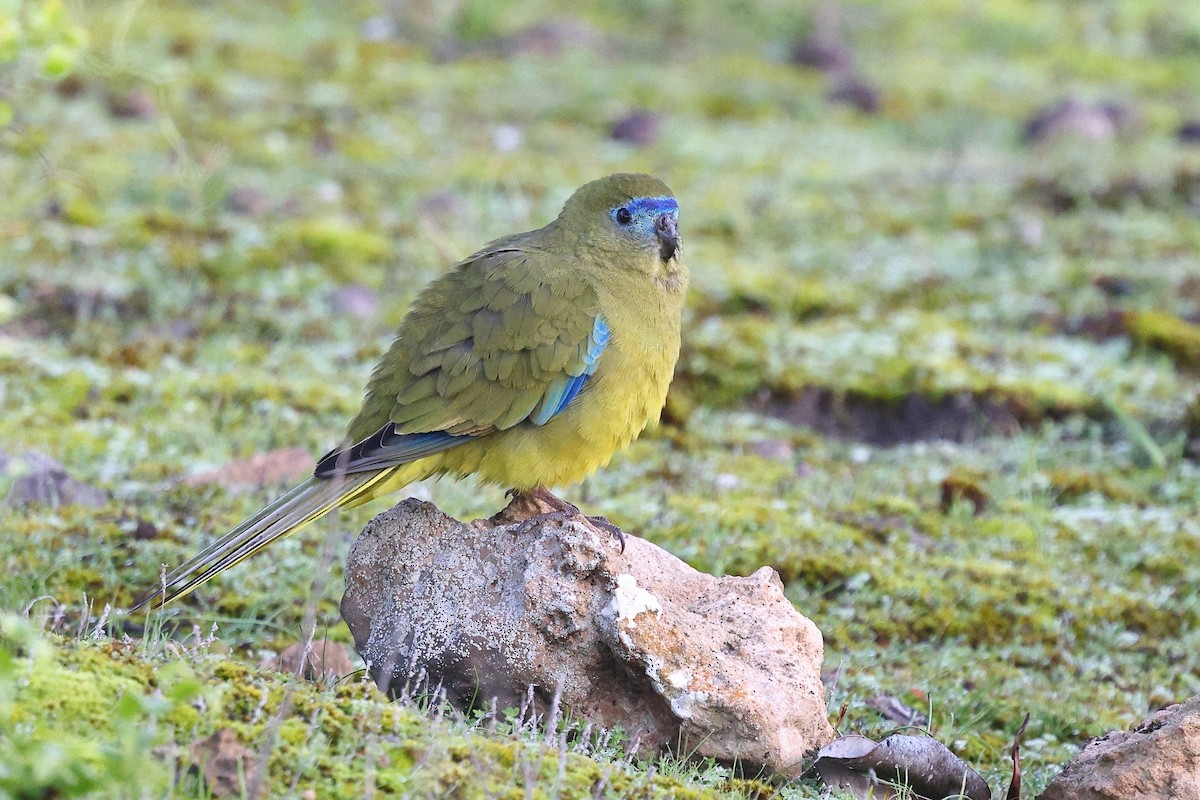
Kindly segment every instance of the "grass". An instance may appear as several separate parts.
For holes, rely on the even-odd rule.
[[[208,536],[230,527],[282,488],[191,485],[179,479],[285,446],[322,453],[356,409],[363,383],[419,286],[487,239],[547,221],[574,187],[607,171],[644,170],[663,176],[678,194],[693,279],[683,353],[665,424],[568,496],[709,572],[743,574],[769,563],[826,637],[829,707],[845,729],[880,737],[893,727],[864,701],[888,693],[928,713],[930,730],[999,786],[1008,776],[1007,746],[1026,711],[1025,787],[1032,797],[1085,740],[1199,692],[1200,470],[1186,455],[1196,434],[1200,150],[1175,138],[1177,125],[1200,114],[1200,11],[1145,1],[1077,4],[858,2],[838,6],[841,31],[883,105],[873,116],[825,100],[829,77],[787,61],[792,43],[813,30],[811,10],[787,4],[588,2],[463,3],[438,13],[377,5],[162,3],[23,3],[27,37],[0,71],[0,171],[0,441],[5,452],[42,451],[113,498],[104,508],[3,508],[0,610],[28,613],[39,634],[12,616],[3,623],[2,719],[27,735],[0,740],[63,795],[196,796],[204,790],[186,771],[188,745],[225,726],[268,755],[263,779],[273,795],[366,795],[368,773],[379,791],[472,795],[586,796],[602,777],[609,796],[770,794],[714,765],[626,758],[614,744],[562,748],[535,733],[388,703],[356,681],[330,688],[300,684],[255,665],[301,637],[307,597],[314,596],[317,631],[348,642],[336,611],[344,546],[379,506],[341,516],[204,588],[169,616],[147,619],[143,645],[124,644],[113,616],[92,636],[105,606],[120,607]],[[1068,96],[1126,103],[1139,122],[1120,136],[1026,143],[1022,125],[1036,110]],[[502,490],[465,483],[413,487],[456,516],[487,515],[503,504]],[[935,440],[920,426],[885,444],[865,435],[914,407],[939,410],[962,442]],[[642,149],[608,139],[613,120],[638,107],[661,115],[661,136]],[[574,20],[559,54],[533,50],[519,32],[544,19]],[[332,574],[314,581],[313,566],[325,536],[339,548]],[[380,301],[363,315],[344,300],[347,285]],[[0,792],[36,785],[33,776],[2,774]],[[779,789],[801,798],[817,791],[804,782]],[[129,760],[150,749],[158,754],[148,768]]]

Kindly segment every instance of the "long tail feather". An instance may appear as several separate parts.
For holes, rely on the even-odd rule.
[[[370,489],[395,470],[386,470],[327,478],[310,478],[243,522],[238,526],[166,575],[164,584],[143,593],[130,608],[136,611],[153,602],[157,608],[186,596],[216,575],[248,558],[273,542],[300,529],[336,508],[370,498]]]

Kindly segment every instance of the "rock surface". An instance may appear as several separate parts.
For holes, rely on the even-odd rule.
[[[11,475],[15,476],[6,499],[7,503],[13,507],[40,506],[58,507],[68,505],[77,505],[89,507],[101,507],[109,501],[109,494],[101,488],[91,486],[69,475],[63,465],[49,456],[35,451],[29,451],[20,456],[11,456],[0,451],[0,477]]]
[[[1200,696],[1157,712],[1131,731],[1116,731],[1091,741],[1049,784],[1038,800],[1165,800],[1179,798],[1200,798]]]
[[[520,519],[512,505],[493,520],[460,523],[430,504],[409,499],[371,521],[350,552],[342,613],[376,682],[394,693],[423,677],[441,686],[459,707],[519,707],[532,685],[536,709],[543,714],[558,701],[574,715],[605,727],[619,726],[644,747],[664,747],[795,775],[803,756],[832,739],[819,673],[824,648],[818,628],[791,606],[774,571],[765,567],[751,576],[717,578],[698,572],[651,543],[628,535],[623,553],[616,537],[582,517]]]

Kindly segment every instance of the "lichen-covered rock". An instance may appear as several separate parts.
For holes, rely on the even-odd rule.
[[[620,727],[645,747],[677,746],[687,752],[786,773],[794,772],[804,755],[832,739],[819,674],[824,649],[818,629],[787,602],[777,575],[767,567],[748,577],[715,577],[700,573],[649,542],[629,536],[623,553],[617,538],[580,517],[513,521],[508,510],[492,521],[457,522],[431,504],[409,499],[371,521],[350,552],[342,613],[377,683],[394,692],[422,677],[442,686],[459,706],[518,707],[531,685],[540,711],[557,700],[574,715],[606,727]]]
[[[1115,731],[1091,741],[1051,782],[1038,800],[1174,800],[1180,798],[1200,798],[1200,696],[1157,712],[1131,731]]]

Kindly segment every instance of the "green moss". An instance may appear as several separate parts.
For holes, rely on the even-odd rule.
[[[364,267],[386,263],[394,256],[391,244],[387,238],[364,230],[360,226],[337,220],[315,220],[300,223],[290,229],[282,231],[276,242],[277,247],[289,248],[297,245],[303,249],[298,255],[309,258],[323,266],[333,278],[345,282],[364,279],[368,275]]]
[[[839,30],[862,78],[881,92],[882,112],[867,116],[828,104],[829,76],[788,62],[793,40],[815,29],[809,9],[733,3],[576,3],[569,25],[541,35],[550,52],[531,52],[517,32],[562,12],[540,3],[470,8],[462,18],[396,11],[396,36],[368,1],[292,13],[273,5],[167,3],[150,5],[24,4],[58,9],[36,42],[11,26],[0,31],[6,78],[1,114],[0,437],[5,451],[42,450],[115,498],[104,509],[24,508],[7,515],[0,541],[0,606],[31,613],[62,631],[80,630],[80,602],[120,605],[202,544],[254,511],[283,487],[190,487],[180,480],[250,454],[299,445],[318,455],[337,440],[371,370],[420,285],[492,237],[542,224],[575,186],[608,171],[645,170],[663,175],[679,194],[692,284],[684,352],[664,427],[567,496],[668,547],[700,569],[739,573],[776,566],[796,603],[826,632],[833,707],[848,703],[847,725],[879,733],[891,726],[862,702],[878,693],[928,698],[932,732],[978,763],[996,786],[1007,778],[1006,745],[1025,710],[1034,712],[1025,752],[1030,795],[1086,737],[1135,723],[1143,711],[1195,693],[1198,473],[1184,458],[1197,429],[1194,326],[1198,153],[1174,138],[1200,91],[1200,19],[1189,3],[1047,4],[849,3]],[[365,759],[374,758],[377,792],[503,796],[538,745],[400,713],[354,683],[325,694],[249,666],[295,640],[309,596],[320,627],[345,640],[337,615],[341,558],[314,577],[322,538],[356,531],[379,507],[351,512],[272,548],[267,558],[212,582],[169,615],[142,620],[185,649],[219,622],[213,655],[170,659],[114,649],[93,663],[91,645],[61,645],[48,676],[82,664],[79,698],[46,695],[22,711],[45,731],[19,763],[53,765],[61,795],[140,754],[231,726],[253,751],[290,696],[270,765],[272,786],[359,796]],[[535,793],[590,796],[598,779],[613,796],[740,790],[722,775],[669,761],[623,767],[614,755],[575,760],[563,776],[540,769]],[[1141,121],[1113,137],[1025,143],[1020,133],[1031,114],[1068,96],[1125,103]],[[861,422],[906,425],[960,408],[962,443],[923,441],[938,429],[906,430],[914,444],[875,447]],[[503,492],[468,481],[430,488],[439,505],[464,518],[494,513]],[[659,137],[643,148],[609,140],[610,125],[636,105],[659,114]],[[359,317],[338,300],[346,280],[373,286],[382,302],[376,316]],[[78,54],[70,79],[46,80],[51,46],[92,47]],[[99,735],[68,732],[72,718],[102,725]],[[455,58],[452,39],[471,35],[467,57]],[[246,186],[260,189],[260,202],[234,202]],[[978,415],[998,409],[1005,425],[982,425]]]
[[[1186,321],[1168,313],[1157,311],[1137,311],[1127,313],[1124,318],[1126,328],[1131,338],[1140,345],[1166,353],[1180,366],[1194,368],[1200,367],[1200,326]]]

